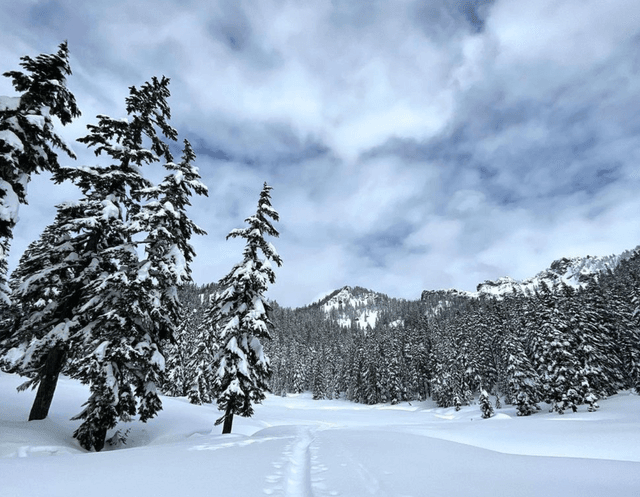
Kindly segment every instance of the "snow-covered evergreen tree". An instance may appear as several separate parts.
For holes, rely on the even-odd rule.
[[[389,349],[386,358],[386,369],[385,373],[387,386],[388,399],[393,406],[406,399],[406,388],[402,383],[402,371],[401,362],[402,364],[401,348],[397,334],[391,330],[387,331],[393,333],[389,341]]]
[[[630,379],[629,383],[635,389],[636,393],[640,395],[640,292],[637,287],[632,290],[631,303],[633,310],[630,316],[626,321],[628,326],[622,335],[626,346],[625,354],[626,364],[628,370],[627,373]]]
[[[77,265],[72,237],[67,224],[69,220],[82,214],[74,204],[59,205],[54,223],[46,228],[40,238],[31,244],[23,255],[11,278],[12,298],[12,333],[4,342],[8,351],[5,356],[6,370],[30,377],[19,389],[39,387],[28,420],[39,420],[47,417],[59,374],[65,365],[70,353],[75,353],[74,343],[77,326],[75,319],[75,310],[83,290],[83,284],[76,279]]]
[[[482,413],[482,418],[486,419],[491,417],[494,413],[493,406],[491,402],[490,397],[487,391],[483,389],[480,394],[479,399],[480,408]]]
[[[317,356],[313,369],[312,391],[313,399],[316,400],[321,400],[329,397],[327,394],[325,370],[326,360],[326,354],[323,349]]]
[[[625,341],[617,336],[616,318],[607,302],[612,300],[600,286],[593,282],[586,289],[578,295],[579,299],[574,308],[574,319],[577,335],[577,357],[580,364],[580,373],[583,380],[583,389],[581,393],[585,401],[589,403],[589,410],[593,411],[598,407],[597,400],[613,394],[622,389],[624,385],[624,378],[622,374],[622,352],[620,344]]]
[[[13,86],[20,96],[14,97],[0,97],[0,302],[8,303],[8,289],[6,283],[7,259],[13,229],[17,221],[19,204],[27,203],[27,185],[32,174],[44,171],[55,171],[59,165],[55,147],[61,150],[74,159],[74,154],[54,129],[53,117],[57,117],[64,126],[80,115],[73,95],[66,86],[66,77],[71,75],[67,43],[63,42],[55,54],[42,54],[34,58],[23,56],[20,64],[25,71],[5,71],[4,76],[11,78]]]
[[[178,289],[179,299],[183,309],[182,316],[172,340],[165,342],[164,351],[166,362],[166,371],[161,388],[163,394],[171,396],[188,396],[194,381],[195,369],[190,364],[190,360],[194,353],[194,347],[199,343],[197,338],[204,316],[203,316],[210,293],[212,289],[212,285],[199,286],[192,283],[188,283]]]
[[[576,348],[574,332],[571,326],[571,319],[564,311],[558,294],[553,294],[543,283],[542,291],[538,297],[540,301],[539,316],[541,324],[540,329],[540,335],[544,341],[541,344],[541,351],[538,357],[538,370],[542,383],[544,400],[551,404],[551,410],[563,414],[566,409],[570,408],[575,412],[578,406],[583,400],[580,396],[582,381],[578,376],[579,366],[575,353]]]
[[[364,368],[362,372],[362,378],[364,390],[364,397],[361,402],[371,405],[385,401],[384,390],[382,384],[382,375],[380,369],[380,356],[376,349],[374,340],[371,334],[368,334],[367,337],[365,350],[369,353],[365,355],[364,364]]]
[[[462,402],[460,396],[461,395],[455,394],[452,401],[453,405],[454,406],[456,411],[460,411],[462,406]]]
[[[189,381],[188,398],[191,403],[199,405],[212,402],[214,400],[212,392],[213,386],[215,381],[213,367],[214,357],[219,345],[216,340],[216,324],[214,320],[215,312],[215,308],[209,302],[204,314],[203,319],[196,332],[195,343],[188,360]]]
[[[537,401],[539,394],[539,382],[538,377],[529,359],[526,354],[520,338],[514,332],[510,332],[505,338],[503,350],[505,356],[506,370],[506,391],[508,402],[517,406],[517,412],[518,416],[527,416],[538,410]]]
[[[170,342],[165,345],[166,370],[161,389],[163,394],[175,397],[186,396],[188,393],[188,387],[191,383],[188,367],[188,350],[181,344],[189,342],[194,338],[191,334],[192,330],[197,319],[197,311],[193,309],[183,311],[182,320],[174,333],[174,342]]]
[[[305,375],[304,364],[302,358],[297,357],[292,366],[293,371],[292,374],[292,384],[291,389],[292,393],[301,393],[305,391],[306,378]]]
[[[278,237],[278,233],[270,220],[279,221],[279,215],[271,205],[270,194],[272,187],[265,183],[259,198],[256,214],[246,219],[248,227],[231,231],[226,238],[242,238],[246,240],[242,262],[234,266],[230,272],[219,281],[219,290],[211,304],[211,331],[218,345],[213,361],[214,381],[213,390],[218,406],[225,413],[216,423],[224,422],[223,433],[231,433],[233,415],[250,416],[254,413],[252,404],[259,403],[265,398],[270,372],[269,361],[265,354],[262,341],[270,339],[269,306],[264,295],[269,284],[276,282],[272,262],[281,267],[282,261],[273,245],[264,238],[268,236]]]
[[[199,170],[191,164],[195,159],[195,154],[189,142],[185,139],[182,160],[177,165],[169,161],[164,167],[172,172],[158,186],[143,190],[144,195],[154,200],[142,206],[141,210],[132,217],[133,228],[147,233],[147,237],[142,243],[145,247],[146,259],[142,261],[138,273],[138,278],[147,281],[148,288],[147,293],[153,324],[158,328],[154,331],[161,338],[171,338],[181,319],[182,307],[179,299],[178,288],[191,281],[191,271],[189,266],[196,254],[189,241],[193,233],[203,235],[207,233],[200,228],[187,216],[186,209],[190,204],[191,194],[208,195],[207,187],[200,181]]]
[[[98,116],[98,125],[88,125],[90,134],[78,140],[93,148],[97,155],[105,154],[112,162],[108,166],[61,170],[59,179],[71,178],[83,190],[84,196],[78,203],[83,214],[68,224],[69,230],[76,234],[73,243],[77,246],[76,255],[80,265],[76,278],[84,283],[84,291],[75,316],[82,333],[83,355],[70,366],[73,376],[90,385],[91,395],[82,412],[75,418],[84,420],[74,434],[84,448],[102,450],[107,430],[113,428],[119,419],[126,421],[137,413],[143,422],[154,416],[162,407],[156,388],[164,369],[162,342],[165,326],[156,319],[154,301],[148,297],[156,289],[146,261],[139,261],[137,246],[143,228],[138,217],[141,210],[140,203],[153,185],[141,175],[141,167],[163,159],[170,163],[173,158],[163,138],[176,139],[177,132],[167,124],[170,114],[166,100],[169,95],[167,78],[154,78],[140,88],[132,87],[126,101],[128,120]]]

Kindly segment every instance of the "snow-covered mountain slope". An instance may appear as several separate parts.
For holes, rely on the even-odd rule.
[[[605,271],[614,269],[623,261],[632,257],[640,252],[640,246],[635,249],[626,251],[617,255],[562,258],[551,263],[550,267],[525,280],[517,280],[510,277],[503,277],[493,281],[488,280],[478,285],[476,293],[452,289],[444,290],[424,290],[420,297],[425,315],[434,316],[449,308],[463,305],[466,299],[483,297],[498,297],[516,292],[531,294],[544,282],[550,288],[562,283],[575,287],[584,286],[592,278]],[[320,307],[326,316],[335,319],[341,326],[348,327],[355,324],[361,328],[373,327],[380,321],[381,315],[385,314],[387,326],[402,325],[402,314],[398,314],[401,299],[395,299],[381,293],[359,287],[346,286],[333,292],[311,305],[311,307]]]
[[[386,307],[386,303],[390,300],[388,296],[359,287],[344,286],[343,288],[336,290],[312,305],[320,307],[328,318],[330,317],[334,319],[343,327],[349,327],[356,325],[361,328],[374,327],[378,321],[381,310]]]
[[[550,289],[557,284],[563,283],[576,288],[584,285],[593,277],[604,271],[615,269],[621,261],[628,259],[639,251],[640,247],[623,252],[622,254],[596,257],[592,256],[566,258],[562,258],[551,263],[550,267],[542,271],[533,277],[521,281],[508,277],[503,277],[493,281],[486,281],[478,285],[477,292],[468,294],[472,296],[499,296],[515,292],[533,293],[544,281]]]
[[[329,312],[333,309],[340,309],[348,306],[355,308],[371,305],[375,303],[377,294],[365,289],[359,289],[355,290],[348,286],[342,288],[333,292],[317,303],[322,306],[322,307],[325,312]]]

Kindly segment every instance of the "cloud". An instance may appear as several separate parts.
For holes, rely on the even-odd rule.
[[[123,117],[126,89],[161,73],[171,78],[172,124],[195,145],[202,174],[211,191],[209,199],[194,199],[192,216],[210,235],[193,241],[199,255],[193,267],[200,283],[219,279],[241,255],[241,249],[223,238],[253,212],[263,181],[273,184],[274,205],[281,215],[280,238],[274,241],[285,263],[270,294],[286,305],[304,305],[324,291],[346,284],[365,286],[397,296],[417,299],[421,290],[448,287],[472,289],[482,280],[506,275],[527,278],[561,255],[604,254],[636,246],[639,234],[633,222],[639,186],[640,80],[640,6],[634,1],[512,0],[408,1],[219,1],[187,0],[88,2],[61,0],[49,2],[12,2],[0,20],[0,58],[14,70],[21,55],[53,51],[60,41],[69,39],[74,75],[69,81],[84,117],[63,131],[69,142],[82,135],[98,113]],[[31,184],[32,205],[25,207],[15,252],[53,216],[51,188],[45,180]],[[81,163],[96,163],[91,153],[75,144]],[[9,92],[6,81],[0,81],[0,94]]]
[[[504,0],[495,4],[488,22],[488,28],[497,39],[500,46],[500,62],[515,67],[537,63],[560,66],[567,68],[589,68],[595,64],[605,61],[619,45],[637,33],[640,8],[636,2],[625,0],[608,3],[593,1],[566,0],[561,2],[549,0],[541,0],[523,3],[512,0]]]

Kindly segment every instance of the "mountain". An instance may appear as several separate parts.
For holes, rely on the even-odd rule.
[[[515,292],[533,293],[544,281],[550,289],[557,284],[564,283],[575,288],[586,285],[589,280],[602,272],[615,269],[621,261],[631,258],[640,251],[640,246],[633,250],[628,250],[618,255],[602,256],[598,257],[590,256],[583,257],[561,258],[551,263],[550,267],[542,271],[533,277],[521,281],[508,277],[503,277],[493,281],[485,281],[477,286],[477,292],[469,292],[470,296],[499,296]]]
[[[518,280],[508,277],[502,277],[493,281],[488,280],[478,285],[476,292],[459,291],[454,289],[442,290],[424,290],[420,297],[424,316],[435,316],[447,309],[462,307],[469,299],[484,297],[499,297],[513,292],[531,294],[544,282],[550,289],[561,282],[575,288],[586,285],[588,281],[603,272],[615,269],[621,261],[629,259],[640,252],[640,246],[635,249],[626,251],[618,255],[574,257],[565,257],[552,262],[550,267],[525,280]],[[392,326],[405,322],[399,309],[409,303],[401,299],[395,299],[384,294],[360,287],[345,286],[332,292],[309,307],[321,308],[326,318],[336,321],[341,327],[349,327],[355,325],[363,329],[372,328],[383,318],[385,324]]]
[[[397,308],[399,303],[404,302],[403,299],[391,298],[384,294],[360,287],[346,286],[332,292],[309,307],[321,308],[328,319],[335,320],[341,327],[350,327],[354,325],[364,329],[368,327],[374,328],[384,313],[388,318],[391,309]],[[399,324],[399,320],[397,320],[386,323],[390,325]]]

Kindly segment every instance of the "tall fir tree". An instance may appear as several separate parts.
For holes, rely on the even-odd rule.
[[[212,366],[214,374],[213,392],[219,408],[225,413],[215,424],[223,423],[223,433],[230,433],[232,429],[233,415],[248,416],[253,414],[253,403],[259,403],[265,398],[270,374],[269,361],[265,354],[262,342],[270,339],[270,329],[272,325],[269,315],[270,308],[264,295],[269,285],[276,282],[272,262],[281,267],[282,261],[274,246],[266,240],[265,236],[279,237],[278,231],[274,228],[271,220],[278,221],[279,215],[271,204],[270,192],[273,188],[265,183],[259,198],[256,214],[246,219],[247,227],[231,231],[226,238],[241,238],[246,240],[242,262],[236,265],[219,283],[219,291],[212,301],[209,313],[209,326],[217,344]]]
[[[171,338],[182,317],[182,307],[177,289],[192,281],[190,265],[196,253],[189,242],[192,234],[205,235],[205,231],[196,225],[187,215],[186,208],[191,205],[190,198],[194,193],[198,195],[208,195],[208,188],[201,182],[198,169],[192,165],[196,157],[189,142],[185,139],[182,160],[177,165],[170,161],[164,165],[171,172],[157,187],[147,188],[141,193],[152,200],[144,205],[131,219],[135,231],[140,230],[148,234],[143,242],[146,257],[140,264],[137,277],[147,282],[147,295],[152,321],[156,327],[155,333],[161,338]]]
[[[537,365],[542,385],[544,400],[551,404],[551,410],[563,414],[565,410],[569,408],[575,412],[582,401],[580,394],[582,387],[582,382],[579,376],[579,365],[575,354],[576,348],[576,340],[571,318],[565,311],[563,305],[570,296],[571,289],[565,286],[562,298],[559,292],[553,292],[544,285],[538,297],[540,301],[539,316],[541,322],[540,335],[543,339]]]
[[[54,223],[46,228],[40,238],[32,243],[25,252],[11,278],[12,298],[12,333],[4,343],[8,350],[6,357],[6,370],[27,376],[29,380],[20,386],[19,391],[29,387],[38,388],[28,420],[42,420],[48,415],[60,372],[76,349],[73,345],[78,324],[75,318],[75,307],[79,304],[84,285],[76,279],[78,267],[73,239],[67,223],[72,219],[84,215],[76,204],[60,204]]]
[[[506,365],[505,373],[506,377],[505,385],[506,389],[507,402],[517,405],[517,416],[527,416],[535,412],[538,408],[537,403],[540,389],[538,376],[525,352],[521,338],[513,331],[506,335],[502,349],[505,356],[504,361]]]
[[[616,317],[613,310],[616,306],[606,305],[613,300],[594,280],[585,290],[576,295],[577,302],[573,307],[574,320],[576,324],[577,338],[577,353],[583,385],[582,397],[589,402],[590,410],[597,408],[596,400],[612,395],[624,387],[624,379],[622,375],[622,352],[620,346],[624,340],[617,336]]]
[[[633,310],[626,320],[626,327],[621,334],[626,347],[623,355],[628,377],[628,382],[631,387],[635,389],[636,393],[640,395],[640,291],[635,287],[631,293],[631,305]]]
[[[163,340],[171,330],[157,318],[154,295],[158,298],[158,287],[150,276],[149,260],[139,261],[138,248],[143,229],[153,226],[141,224],[141,202],[148,197],[152,184],[141,175],[141,167],[163,159],[171,164],[172,157],[165,139],[175,140],[177,133],[168,123],[170,113],[167,101],[169,79],[155,77],[140,88],[132,87],[126,101],[128,120],[98,116],[98,125],[88,125],[90,133],[79,141],[94,149],[96,155],[105,155],[113,162],[105,167],[89,167],[61,171],[59,179],[71,178],[83,190],[84,196],[80,201],[83,215],[69,223],[69,230],[76,233],[77,259],[83,261],[76,277],[83,282],[84,292],[75,317],[82,337],[83,354],[69,366],[73,376],[90,385],[91,394],[82,411],[74,419],[84,420],[74,434],[84,448],[102,450],[107,430],[113,428],[119,420],[127,421],[137,414],[143,422],[153,417],[162,407],[156,388],[164,371]]]
[[[187,395],[192,404],[200,405],[204,403],[209,403],[214,400],[212,391],[215,379],[212,364],[219,345],[215,339],[215,321],[213,321],[213,317],[215,310],[210,300],[204,312],[203,318],[196,331],[195,338],[195,343],[188,357],[189,385]]]
[[[14,228],[18,218],[18,205],[27,203],[27,186],[32,174],[47,171],[53,172],[59,167],[58,158],[54,148],[60,149],[68,156],[75,159],[75,155],[55,130],[53,117],[57,117],[64,126],[80,115],[75,98],[66,85],[66,78],[71,74],[68,46],[64,41],[55,54],[42,54],[34,58],[23,56],[20,63],[24,71],[5,71],[4,76],[11,78],[13,87],[21,95],[17,97],[0,97],[0,303],[9,304],[9,290],[7,286],[7,258]]]

